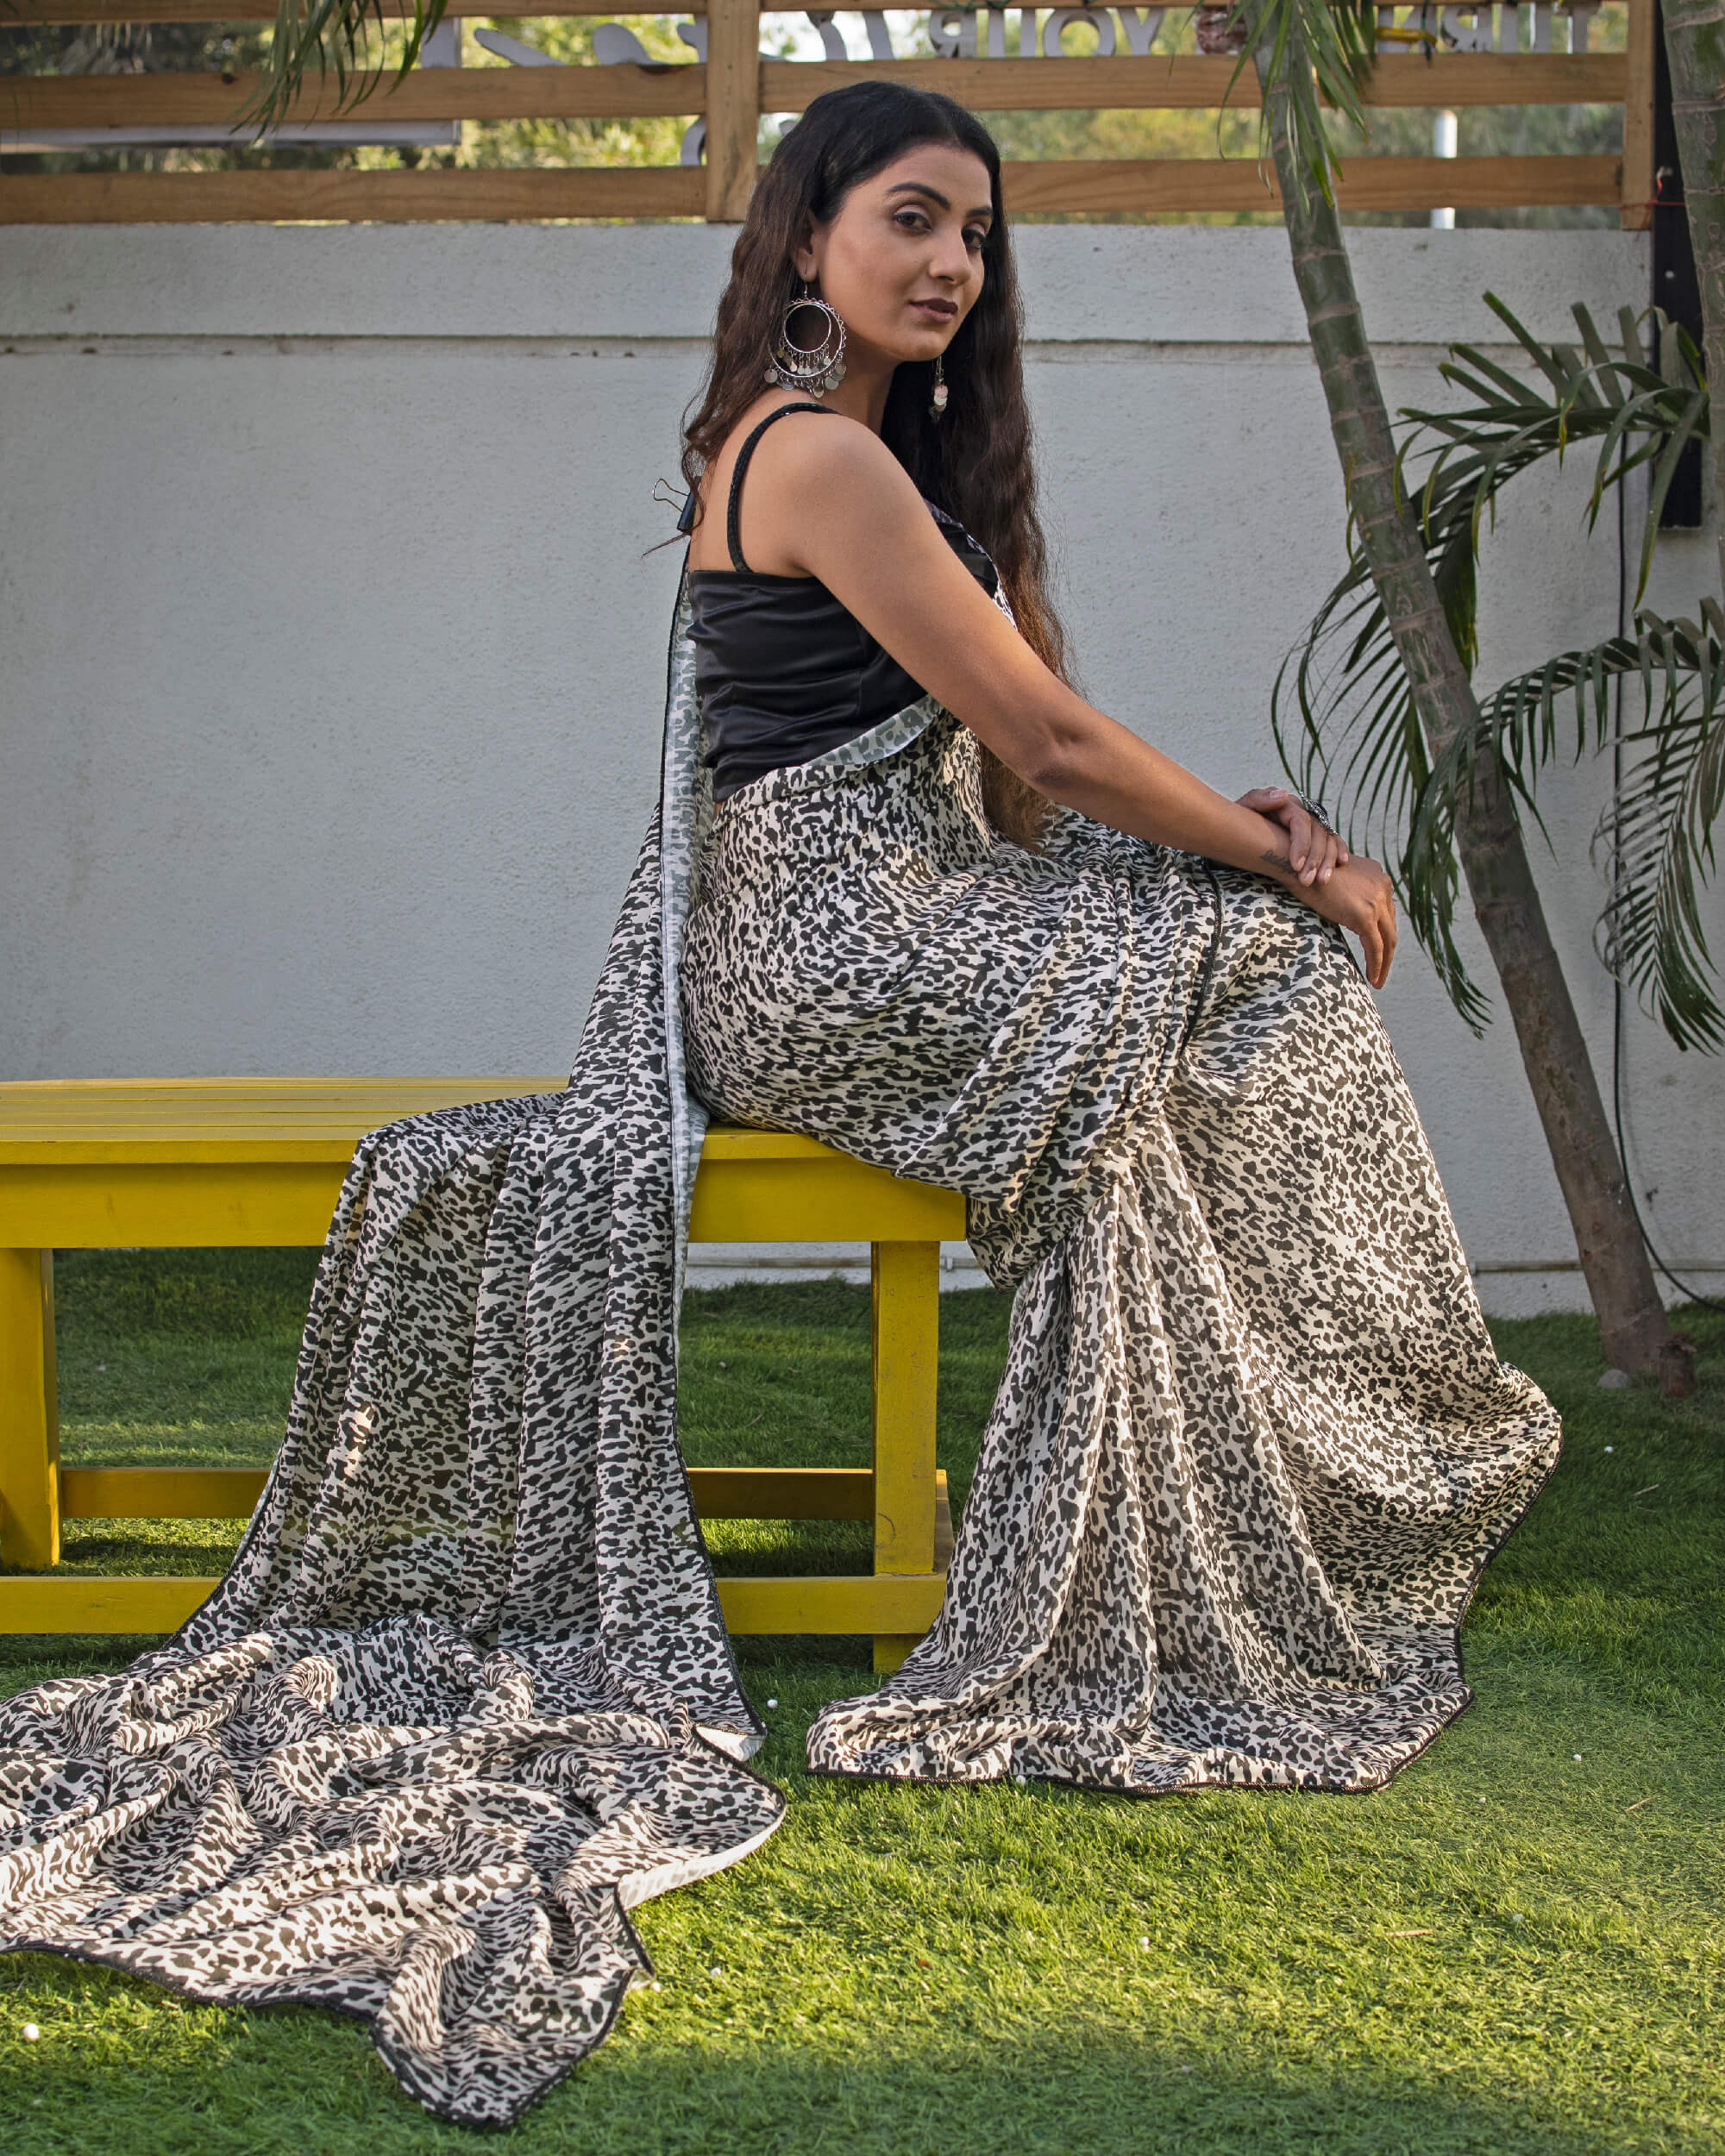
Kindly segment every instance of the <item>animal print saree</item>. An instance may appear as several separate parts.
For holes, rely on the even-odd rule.
[[[691,1078],[716,1112],[817,1136],[880,1165],[967,1193],[969,1239],[998,1288],[1015,1289],[1009,1350],[935,1627],[881,1691],[828,1708],[810,1733],[810,1764],[830,1774],[943,1781],[1039,1777],[1142,1794],[1232,1783],[1363,1791],[1383,1783],[1467,1704],[1456,1632],[1480,1568],[1538,1491],[1557,1457],[1558,1418],[1533,1382],[1496,1360],[1415,1109],[1371,998],[1338,931],[1267,881],[1142,843],[1076,815],[1057,819],[1043,856],[999,842],[984,816],[975,738],[934,712],[889,760],[866,745],[760,780],[728,802],[710,837],[682,974]]]
[[[1550,1470],[1559,1428],[1537,1388],[1494,1357],[1418,1121],[1371,1002],[1337,934],[1271,887],[1063,816],[1038,856],[990,832],[971,737],[927,701],[818,762],[760,780],[712,815],[683,606],[672,636],[662,791],[564,1093],[416,1117],[371,1135],[355,1153],[318,1273],[283,1451],[229,1575],[182,1632],[117,1677],[55,1680],[0,1704],[0,1943],[104,1962],[213,2002],[320,2003],[361,2016],[404,2088],[463,2125],[506,2124],[603,2038],[647,1961],[625,1912],[753,1851],[778,1825],[783,1801],[743,1764],[762,1733],[732,1663],[675,1441],[676,1313],[704,1112],[813,1133],[875,1163],[968,1193],[972,1240],[998,1285],[1017,1288],[1009,1354],[937,1627],[880,1693],[829,1708],[811,1734],[811,1764],[832,1774],[950,1780],[1033,1775],[1147,1793],[1228,1783],[1360,1789],[1385,1781],[1466,1703],[1455,1633],[1477,1570]]]

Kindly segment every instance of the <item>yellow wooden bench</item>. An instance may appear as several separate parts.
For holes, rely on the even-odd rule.
[[[321,1244],[354,1143],[367,1130],[413,1112],[561,1087],[559,1080],[485,1079],[126,1081],[0,1084],[0,1561],[21,1570],[0,1576],[0,1633],[162,1633],[178,1626],[216,1583],[206,1577],[104,1577],[57,1571],[64,1519],[247,1517],[265,1482],[260,1470],[60,1467],[59,1460],[51,1254],[57,1248]],[[891,1176],[806,1138],[726,1127],[709,1132],[693,1195],[693,1241],[869,1243],[874,1289],[872,1468],[692,1470],[696,1512],[704,1518],[874,1520],[874,1570],[866,1576],[721,1577],[720,1601],[732,1633],[872,1634],[877,1669],[894,1669],[939,1609],[951,1536],[943,1475],[935,1467],[939,1242],[964,1234],[964,1202],[957,1194]]]

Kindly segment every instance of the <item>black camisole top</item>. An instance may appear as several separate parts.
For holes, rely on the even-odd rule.
[[[829,412],[827,406],[807,402],[781,406],[752,430],[737,454],[729,493],[726,530],[732,571],[697,570],[688,573],[696,684],[702,704],[716,800],[723,801],[756,777],[811,760],[855,738],[922,697],[926,693],[817,579],[750,571],[740,548],[738,512],[741,486],[754,448],[767,428],[794,411]],[[955,552],[993,598],[999,586],[989,555],[953,518],[930,502],[929,508]]]

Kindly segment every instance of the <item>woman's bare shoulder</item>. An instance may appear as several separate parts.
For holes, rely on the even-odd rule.
[[[740,507],[750,566],[772,568],[781,555],[795,556],[797,536],[812,515],[830,515],[835,501],[868,499],[879,510],[895,506],[906,516],[919,508],[919,498],[906,472],[889,449],[867,425],[831,408],[795,409],[799,400],[769,395],[757,401],[737,422],[704,479],[701,527],[695,549],[697,567],[723,552],[724,508],[737,458],[753,431],[775,411],[785,410],[791,415],[766,430],[750,454]]]
[[[902,467],[878,436],[865,424],[831,407],[781,396],[768,396],[749,410],[727,438],[715,466],[732,467],[745,442],[762,422],[781,410],[790,416],[763,434],[752,454],[750,472],[751,484],[756,470],[796,483],[812,477],[819,480],[843,473],[874,473],[906,479]]]

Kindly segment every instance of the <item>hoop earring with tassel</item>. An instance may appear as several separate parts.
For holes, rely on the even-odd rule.
[[[800,280],[800,291],[784,311],[765,375],[767,385],[794,390],[818,400],[844,379],[845,324],[835,310],[811,292],[806,284]],[[812,346],[800,345],[792,335],[792,324],[799,315],[811,312],[821,317],[821,342]]]

